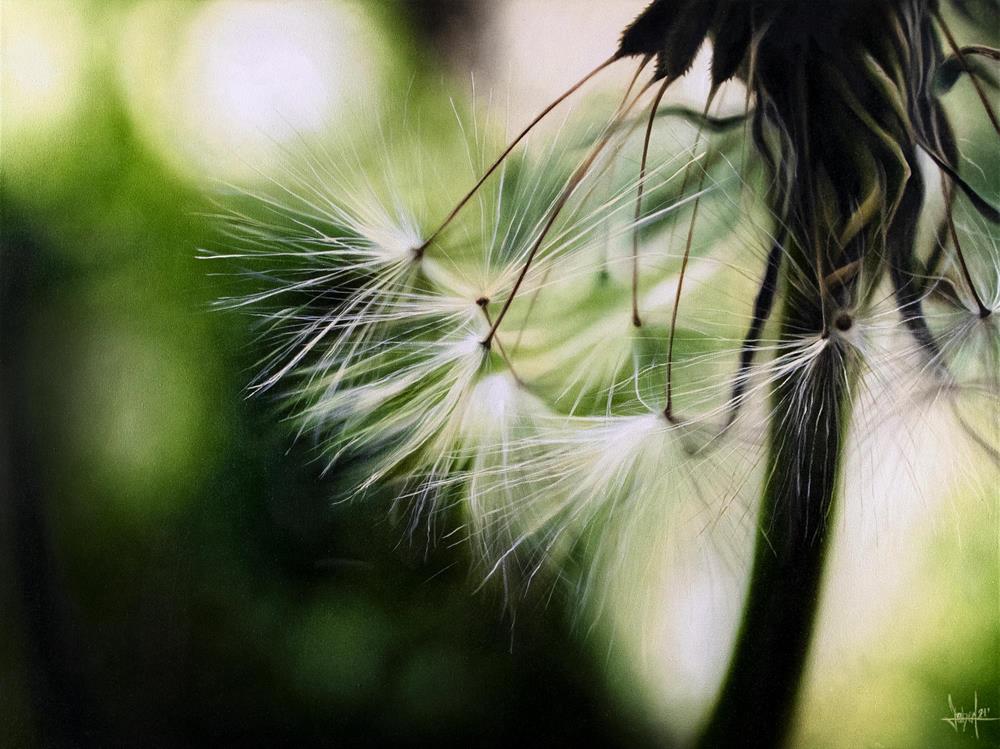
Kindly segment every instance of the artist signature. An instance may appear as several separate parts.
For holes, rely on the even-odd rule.
[[[973,727],[977,740],[979,736],[979,723],[984,722],[1000,721],[999,717],[990,717],[990,707],[978,707],[978,693],[974,692],[974,707],[969,711],[962,709],[956,708],[951,695],[948,696],[948,704],[951,711],[951,716],[940,719],[948,723],[957,733],[960,729],[964,733],[969,725]]]

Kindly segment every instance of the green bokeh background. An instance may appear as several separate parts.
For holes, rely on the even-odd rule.
[[[568,641],[560,606],[513,621],[495,590],[479,591],[464,550],[411,542],[384,505],[334,504],[336,477],[324,477],[310,445],[294,442],[272,399],[246,399],[244,389],[260,353],[244,316],[212,312],[208,306],[225,288],[194,255],[214,237],[202,180],[173,168],[170,157],[144,137],[143,112],[125,102],[117,37],[133,3],[65,2],[41,8],[43,26],[61,34],[60,9],[84,24],[73,64],[79,101],[67,111],[26,124],[7,111],[3,147],[2,315],[4,448],[0,570],[0,742],[1,746],[331,746],[451,743],[486,746],[552,741],[624,741],[637,733],[608,710],[594,669]],[[406,3],[369,4],[383,47],[373,51],[391,82],[441,82],[434,37]],[[5,51],[18,37],[27,4],[3,2]],[[182,21],[198,4],[174,2],[169,11]]]

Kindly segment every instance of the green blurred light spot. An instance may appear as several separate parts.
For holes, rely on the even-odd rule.
[[[118,510],[147,521],[180,510],[191,496],[203,463],[200,452],[205,440],[204,416],[207,405],[196,363],[167,336],[156,336],[105,323],[87,342],[70,418],[78,448],[108,491],[106,496],[117,504]]]
[[[304,137],[322,133],[339,123],[378,87],[388,51],[362,7],[340,2],[253,0],[217,0],[197,6],[157,1],[138,4],[127,16],[119,47],[119,73],[133,117],[144,136],[176,170],[190,178],[247,181],[261,180],[263,172],[273,171]]]
[[[61,124],[76,109],[84,90],[86,29],[80,8],[72,3],[4,0],[2,7],[2,68],[0,72],[0,84],[2,92],[2,120],[5,140],[13,135],[19,138],[35,138]]]
[[[295,688],[308,698],[322,702],[333,702],[345,706],[359,706],[371,701],[372,697],[384,684],[386,670],[389,627],[382,613],[360,601],[324,598],[319,600],[291,630],[287,643],[291,676]]]
[[[406,665],[401,675],[399,689],[401,703],[407,718],[431,729],[438,723],[453,724],[461,721],[463,716],[477,715],[481,696],[474,680],[470,678],[468,655],[447,646],[432,646],[416,652]]]

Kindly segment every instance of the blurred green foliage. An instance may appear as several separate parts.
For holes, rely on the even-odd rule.
[[[74,102],[59,98],[36,123],[4,118],[2,288],[4,462],[0,570],[0,744],[7,746],[331,746],[446,743],[491,746],[638,737],[603,706],[601,682],[566,635],[559,614],[511,620],[493,592],[478,593],[463,549],[426,548],[422,535],[411,542],[382,503],[336,505],[337,476],[325,477],[309,444],[294,441],[271,399],[246,399],[243,390],[259,355],[244,316],[212,312],[209,304],[226,289],[194,255],[214,235],[201,182],[174,168],[126,102],[115,44],[130,3],[87,3],[69,10],[79,14]],[[420,83],[439,73],[414,51],[429,42],[409,36],[403,5],[377,4],[373,17],[394,50],[390,80]],[[5,7],[5,50],[18,33],[20,16]],[[174,3],[178,18],[197,6]]]

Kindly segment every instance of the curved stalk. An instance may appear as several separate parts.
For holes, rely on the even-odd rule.
[[[824,562],[830,534],[828,519],[834,507],[842,460],[844,437],[849,416],[850,384],[856,368],[849,353],[830,338],[825,349],[809,364],[782,381],[774,388],[767,484],[763,498],[758,538],[741,628],[735,645],[733,660],[712,717],[699,745],[704,747],[781,746],[787,737],[807,660],[820,594]],[[802,330],[796,309],[786,305],[782,339],[787,342],[801,338]],[[821,317],[812,323],[823,325]]]

